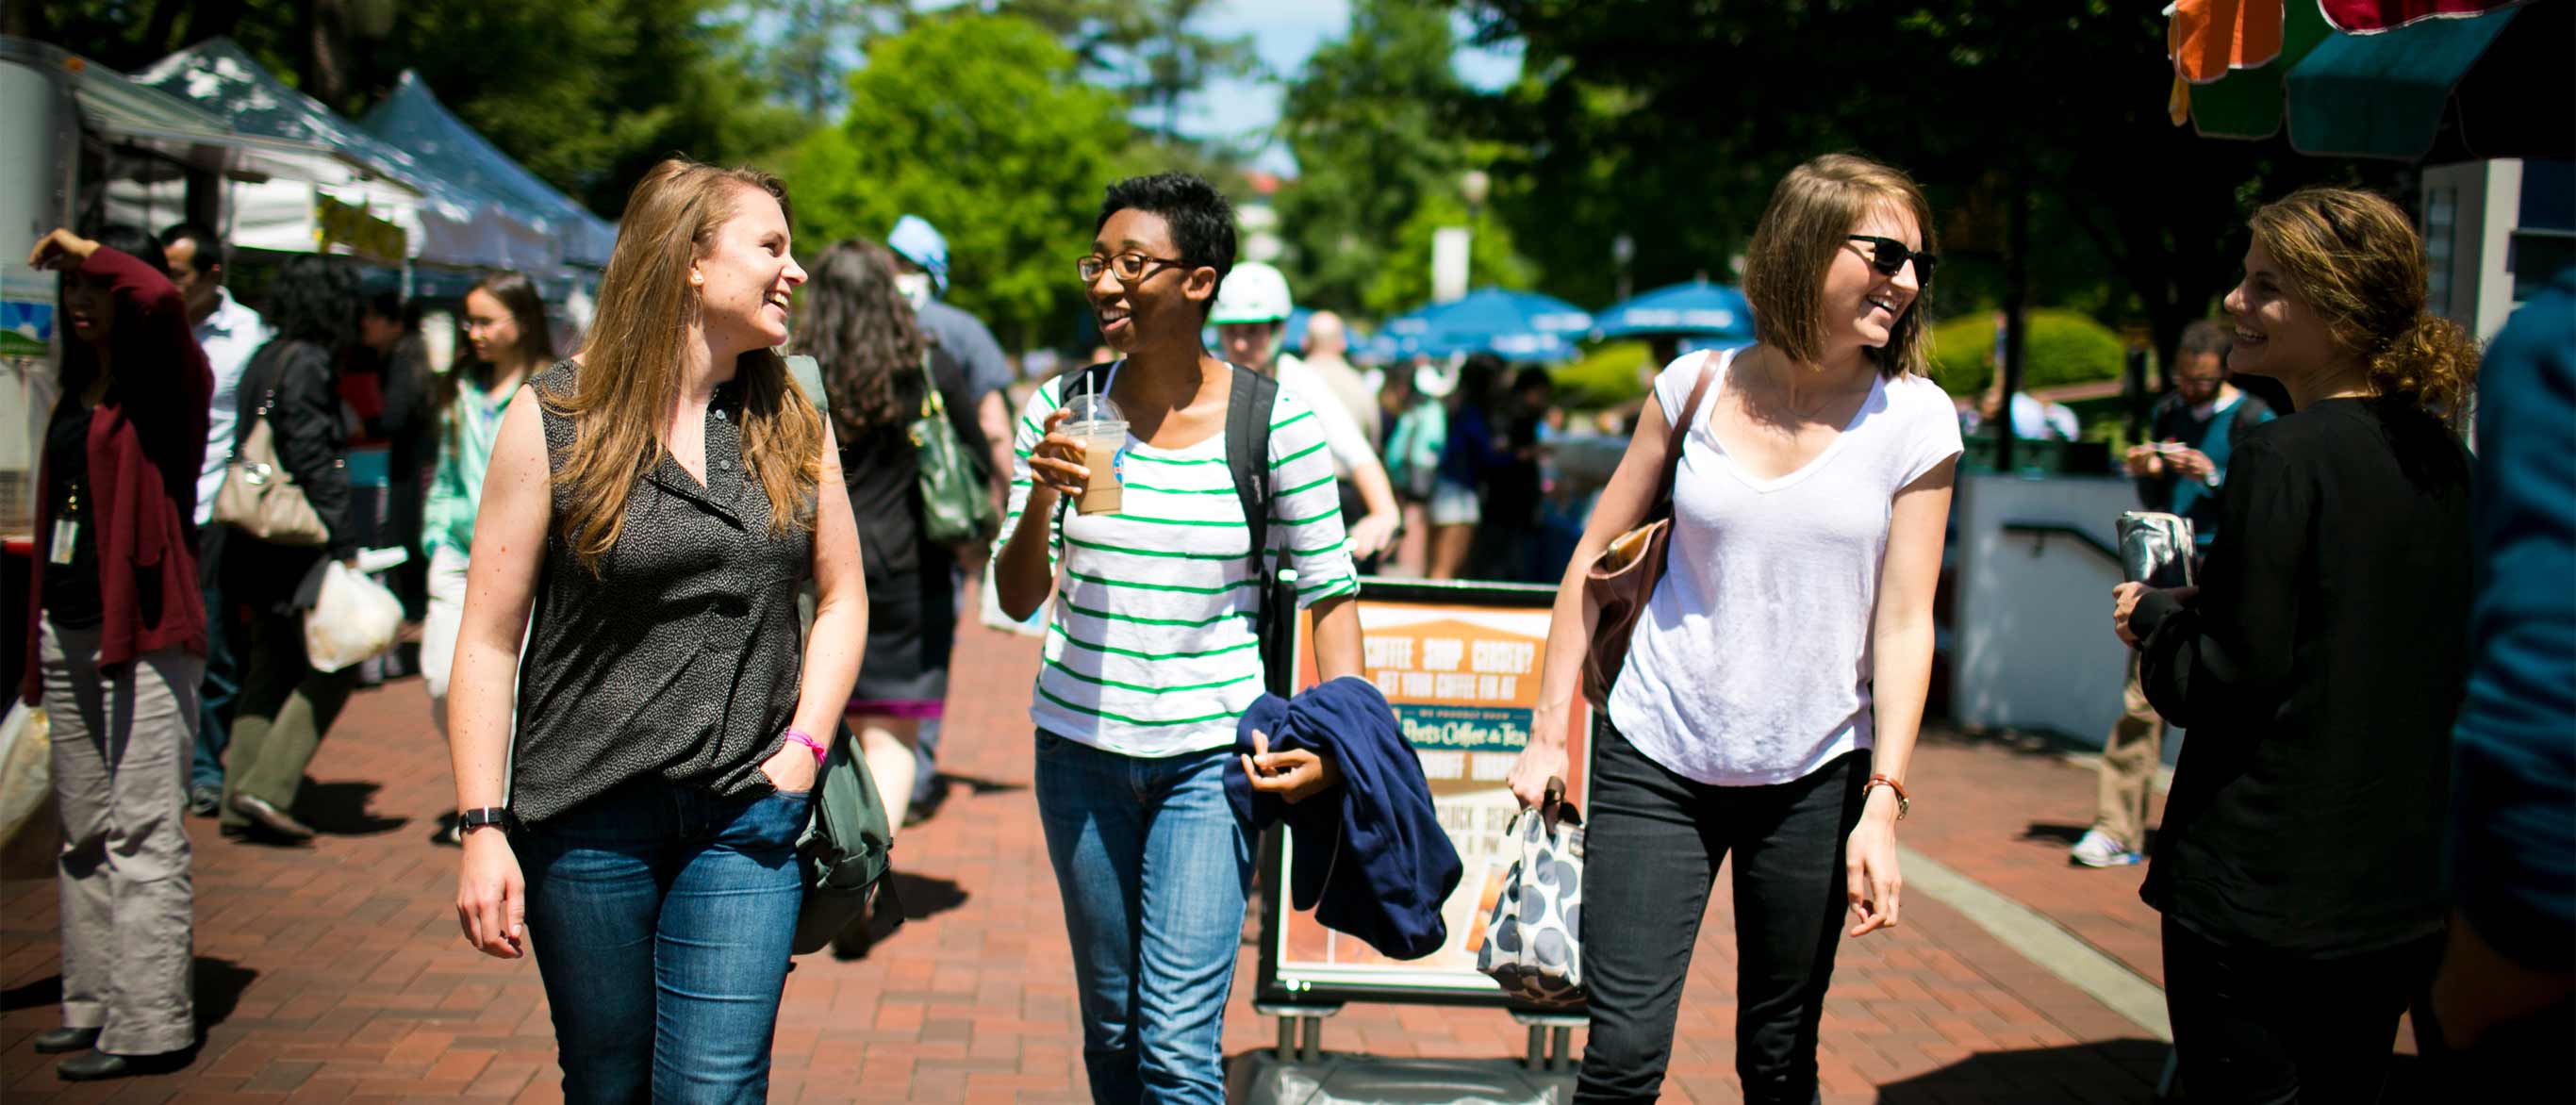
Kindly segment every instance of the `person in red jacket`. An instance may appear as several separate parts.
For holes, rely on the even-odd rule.
[[[39,1054],[79,1052],[56,1068],[63,1079],[88,1080],[174,1069],[197,1045],[191,984],[193,908],[189,842],[183,828],[184,780],[198,718],[196,698],[207,648],[192,518],[213,379],[175,286],[144,261],[58,228],[35,245],[27,263],[64,272],[62,390],[45,435],[36,508],[37,553],[30,586],[29,654],[38,658],[21,687],[22,699],[48,709],[64,843],[60,859],[63,1027],[35,1038]]]

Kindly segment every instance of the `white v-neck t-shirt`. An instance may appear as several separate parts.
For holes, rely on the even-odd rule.
[[[1731,351],[1685,354],[1660,372],[1654,390],[1669,418],[1681,412],[1705,358],[1716,357],[1718,368],[1685,441],[1677,476],[1669,562],[1631,639],[1631,650],[1608,703],[1611,723],[1643,754],[1681,776],[1710,785],[1770,785],[1802,778],[1848,752],[1872,746],[1870,633],[1895,493],[1964,449],[1953,406],[1940,386],[1922,377],[1881,378],[1841,434],[1805,466],[1767,481],[1739,470],[1715,437],[1710,414],[1724,386]]]

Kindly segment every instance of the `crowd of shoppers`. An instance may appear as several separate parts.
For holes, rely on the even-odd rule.
[[[1237,258],[1233,210],[1207,181],[1175,172],[1112,184],[1076,273],[1105,350],[1004,408],[1009,369],[982,326],[945,303],[946,241],[917,217],[797,263],[786,184],[760,171],[666,161],[634,189],[585,340],[563,359],[534,281],[497,273],[462,297],[467,354],[433,372],[415,305],[321,256],[282,261],[254,313],[224,291],[224,244],[200,227],[47,234],[28,263],[62,273],[61,397],[43,422],[23,699],[49,710],[62,819],[63,1025],[34,1041],[73,1080],[166,1070],[194,1048],[189,807],[258,844],[306,841],[303,776],[357,677],[314,669],[302,631],[324,574],[371,546],[419,549],[425,682],[456,773],[459,928],[485,955],[534,958],[549,996],[568,1100],[756,1100],[765,1093],[817,776],[846,723],[898,826],[934,776],[918,746],[945,706],[962,565],[987,561],[1001,611],[1046,622],[1030,713],[1041,830],[1062,899],[1091,1094],[1099,1102],[1223,1100],[1220,1047],[1259,831],[1228,785],[1298,804],[1347,786],[1345,761],[1256,732],[1288,607],[1309,617],[1312,667],[1335,694],[1376,701],[1362,674],[1361,562],[1437,578],[1557,576],[1531,734],[1504,784],[1524,806],[1549,809],[1592,631],[1586,571],[1671,490],[1670,556],[1588,741],[1587,1035],[1576,1100],[1651,1100],[1661,1091],[1701,918],[1721,867],[1734,879],[1736,1069],[1747,1101],[1813,1101],[1823,1005],[1840,943],[1898,925],[1904,886],[1897,842],[1934,662],[1933,602],[1962,435],[1951,403],[1926,374],[1938,217],[1904,172],[1854,155],[1826,155],[1781,179],[1746,248],[1756,341],[1668,360],[1570,554],[1545,551],[1557,418],[1549,375],[1482,355],[1365,382],[1329,314],[1288,354],[1285,276]],[[2572,991],[2566,660],[2575,653],[2567,322],[2576,278],[2546,287],[2497,345],[2483,390],[2487,452],[2466,450],[2481,353],[2460,327],[2428,312],[2425,244],[2401,209],[2369,192],[2317,187],[2258,209],[2229,319],[2190,327],[2147,442],[2123,457],[2145,504],[2194,522],[2197,586],[2116,589],[2112,629],[2134,649],[2125,714],[2105,747],[2099,817],[2072,854],[2089,867],[2146,863],[2182,1082],[2193,1101],[2376,1100],[2404,1011],[2467,1086],[2563,1086]],[[999,542],[962,548],[928,536],[914,426],[942,414],[1007,500]],[[209,506],[255,437],[319,519],[318,540],[262,536]],[[2190,728],[2159,835],[2146,838],[2147,787],[2167,722]],[[346,461],[361,434],[389,449],[386,503],[362,509]],[[1066,428],[1077,392],[1111,402],[1128,433],[1112,452]],[[1104,465],[1123,487],[1114,511],[1077,506]],[[807,394],[780,350],[815,358],[822,394]],[[2238,390],[2232,373],[2276,382],[2279,410]]]

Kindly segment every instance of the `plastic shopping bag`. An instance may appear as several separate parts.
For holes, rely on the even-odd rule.
[[[334,672],[388,651],[394,643],[403,617],[402,603],[388,588],[336,561],[327,565],[316,603],[304,616],[304,637],[310,664],[315,671]]]
[[[51,778],[51,758],[48,715],[44,709],[13,700],[0,727],[0,874],[10,878],[40,877],[51,873],[59,843],[59,826]]]

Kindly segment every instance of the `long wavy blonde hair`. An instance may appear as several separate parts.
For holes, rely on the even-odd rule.
[[[786,211],[789,200],[782,180],[749,167],[721,168],[675,158],[658,164],[633,189],[599,290],[597,314],[579,356],[582,366],[570,395],[544,395],[546,406],[574,422],[575,441],[554,479],[570,495],[555,524],[581,563],[595,574],[622,534],[625,506],[637,482],[668,452],[663,431],[682,390],[682,350],[704,307],[687,274],[748,193],[767,193]],[[771,348],[741,353],[733,376],[744,398],[740,422],[746,467],[758,475],[770,504],[772,536],[814,526],[814,494],[821,470],[822,421]]]

